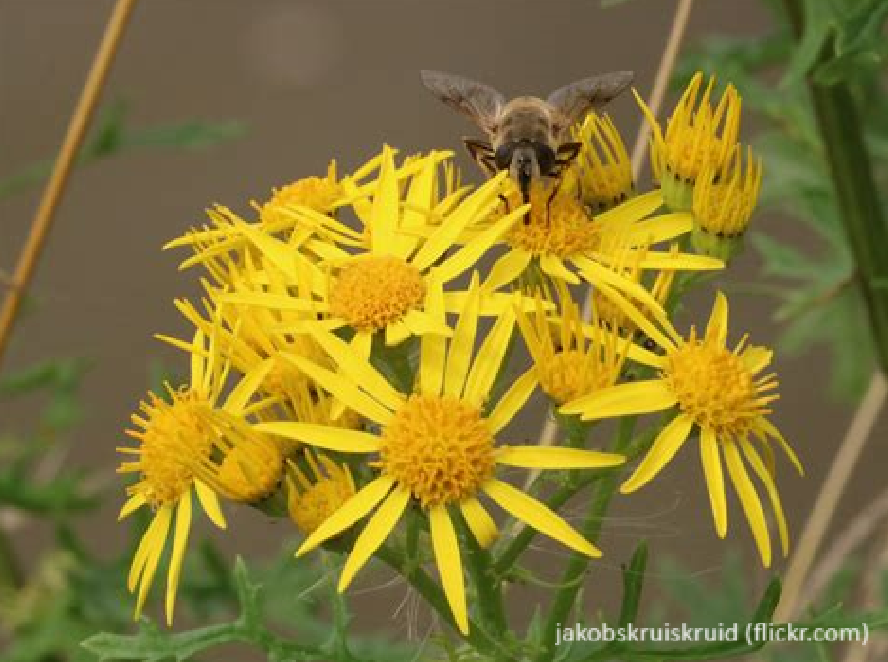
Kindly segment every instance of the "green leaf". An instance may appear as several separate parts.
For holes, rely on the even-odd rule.
[[[210,626],[186,632],[174,634],[161,633],[156,626],[142,621],[138,634],[129,636],[106,633],[97,634],[85,640],[81,645],[97,656],[100,662],[108,660],[138,660],[146,662],[158,662],[171,659],[181,662],[206,649],[232,642],[243,641],[244,637],[233,624],[225,624]]]
[[[72,359],[54,359],[46,360],[14,373],[8,374],[0,382],[0,396],[10,397],[28,394],[41,390],[70,391],[76,388],[91,364],[88,360],[76,358]]]
[[[215,121],[189,120],[176,124],[131,129],[127,125],[127,104],[117,101],[104,110],[95,123],[95,127],[82,147],[75,161],[78,166],[117,155],[134,149],[157,148],[179,148],[189,150],[201,150],[240,137],[245,133],[244,125],[235,121]],[[26,166],[18,172],[0,181],[0,199],[40,183],[48,177],[53,167],[53,160],[43,160]]]
[[[781,85],[784,88],[801,83],[818,62],[822,52],[836,31],[837,27],[830,0],[805,0],[803,4],[803,31],[799,44],[790,60]]]

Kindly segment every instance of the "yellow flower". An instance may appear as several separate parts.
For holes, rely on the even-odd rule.
[[[516,310],[518,324],[534,364],[524,375],[539,384],[544,392],[559,406],[585,394],[614,385],[619,379],[625,359],[638,349],[626,338],[622,338],[606,329],[593,310],[592,324],[583,323],[578,305],[571,299],[567,287],[559,287],[560,312],[553,318],[546,310],[544,297],[538,290],[535,296],[537,307],[532,316]]]
[[[563,184],[569,192],[578,189],[583,203],[594,213],[599,213],[609,210],[636,194],[631,162],[618,130],[608,115],[599,116],[592,111],[581,125],[573,129],[573,139],[582,144],[582,148],[572,168],[565,174],[566,180]]]
[[[468,616],[458,540],[449,509],[458,507],[479,544],[487,546],[497,537],[496,525],[479,498],[483,494],[510,513],[575,550],[596,558],[601,553],[559,516],[539,502],[496,477],[497,465],[549,469],[613,467],[626,459],[620,455],[567,448],[500,445],[495,436],[527,401],[534,383],[526,377],[513,384],[487,414],[487,400],[506,353],[515,320],[511,306],[503,312],[473,358],[482,293],[475,276],[451,341],[432,333],[421,338],[418,390],[408,396],[398,391],[366,359],[334,335],[318,329],[313,332],[338,363],[341,376],[295,356],[292,361],[335,396],[380,427],[376,432],[358,432],[294,422],[259,423],[256,429],[336,452],[377,454],[378,476],[356,493],[307,538],[297,554],[303,554],[344,531],[376,509],[357,538],[340,576],[339,589],[344,591],[358,571],[388,537],[411,502],[415,502],[428,516],[433,550],[447,598],[460,631],[468,632]]]
[[[288,244],[244,224],[240,227],[265,260],[282,274],[290,295],[264,291],[238,292],[218,297],[220,302],[312,313],[315,317],[270,329],[291,334],[320,328],[326,330],[349,327],[354,333],[352,342],[362,356],[369,356],[373,335],[383,332],[387,345],[396,345],[411,336],[451,334],[445,323],[443,303],[454,309],[463,301],[459,291],[445,296],[442,287],[466,271],[522,216],[522,208],[500,219],[448,257],[448,253],[463,229],[485,216],[499,203],[498,197],[506,182],[507,172],[490,180],[444,213],[425,239],[421,233],[427,217],[441,212],[431,207],[439,160],[438,156],[420,159],[403,200],[390,148],[383,150],[379,179],[367,208],[362,213],[369,232],[369,246],[351,254],[330,243],[309,239],[304,242],[308,251],[317,251],[324,259],[318,265]],[[511,304],[507,297],[486,297],[485,314],[495,314]]]
[[[128,579],[128,588],[132,593],[138,587],[136,618],[140,614],[175,519],[175,523],[166,594],[166,611],[168,623],[172,621],[176,593],[192,519],[192,499],[195,494],[205,513],[220,528],[227,527],[216,494],[208,484],[195,475],[195,468],[208,460],[217,444],[234,445],[248,442],[261,436],[251,428],[231,425],[241,417],[254,393],[257,375],[248,375],[230,392],[223,405],[218,402],[229,372],[229,364],[221,355],[216,339],[197,331],[191,344],[191,379],[188,386],[176,391],[167,385],[169,403],[152,393],[132,419],[137,429],[126,432],[138,441],[137,447],[124,447],[117,449],[131,459],[121,462],[118,473],[138,475],[138,481],[126,490],[129,496],[120,513],[121,520],[145,505],[154,511],[153,519],[142,538],[132,564]]]
[[[779,397],[774,391],[778,384],[773,374],[761,374],[770,363],[772,352],[760,347],[747,346],[745,337],[733,351],[727,347],[728,303],[720,292],[714,304],[705,335],[698,339],[693,328],[688,340],[679,339],[663,347],[665,356],[651,358],[651,364],[660,369],[659,378],[618,385],[580,397],[561,408],[563,414],[578,414],[585,420],[646,413],[679,408],[676,417],[665,426],[634,473],[620,488],[623,493],[633,492],[652,480],[674,456],[696,427],[699,431],[701,457],[716,531],[721,538],[727,533],[727,509],[722,464],[722,453],[765,567],[771,564],[771,543],[761,502],[750,478],[743,457],[764,486],[775,514],[784,557],[788,552],[788,534],[786,522],[774,479],[772,440],[776,440],[801,474],[802,468],[794,452],[777,429],[767,418],[770,403]],[[758,450],[751,439],[758,441]]]
[[[661,305],[640,281],[642,270],[706,270],[722,268],[724,262],[710,257],[649,249],[651,244],[666,241],[692,230],[693,220],[688,214],[669,214],[649,217],[662,203],[658,192],[638,196],[593,219],[570,193],[559,191],[550,200],[550,192],[542,182],[531,187],[531,212],[524,222],[514,224],[505,239],[511,248],[495,262],[484,284],[485,289],[493,291],[517,280],[532,285],[549,281],[577,285],[584,281],[592,285],[601,309],[612,309],[652,337],[663,336],[660,327],[668,328],[667,316]]]
[[[593,305],[599,321],[611,330],[625,335],[638,334],[644,335],[646,328],[649,332],[649,327],[639,328],[638,324],[624,314],[622,310],[597,291],[593,289],[592,296]],[[650,294],[659,305],[665,309],[674,281],[676,270],[664,269],[658,272],[649,289]],[[621,271],[622,275],[634,282],[643,285],[644,272],[638,267],[638,259],[630,263],[624,263]],[[633,301],[643,316],[653,324],[657,320],[656,312],[648,309],[645,305]],[[670,247],[670,252],[678,254],[678,245],[673,243]],[[650,346],[651,340],[646,339],[645,344]]]
[[[697,252],[727,260],[740,248],[742,236],[746,229],[757,201],[761,185],[762,171],[762,159],[754,159],[750,147],[747,152],[744,171],[742,150],[739,144],[734,147],[720,173],[708,168],[694,187],[693,203],[694,230],[691,236],[692,244]]]
[[[319,455],[306,449],[304,455],[307,470],[300,469],[294,462],[290,462],[287,476],[288,496],[288,511],[291,518],[301,532],[307,536],[315,532],[325,521],[345,504],[357,491],[351,472],[345,464],[338,465],[326,455]]]
[[[636,92],[636,98],[653,130],[651,150],[651,161],[654,177],[660,182],[663,198],[667,206],[674,211],[689,211],[692,206],[693,187],[705,170],[710,169],[718,172],[724,165],[739,136],[741,99],[734,86],[729,84],[714,110],[710,100],[715,81],[712,76],[700,98],[700,91],[703,81],[703,74],[698,72],[691,81],[666,124],[665,134],[649,109]]]
[[[274,190],[271,198],[261,205],[258,210],[260,220],[263,225],[274,227],[284,227],[287,223],[287,211],[289,207],[296,205],[310,208],[322,214],[327,214],[332,212],[341,200],[344,194],[343,185],[337,180],[336,161],[331,161],[328,168],[327,176],[323,178],[314,176],[301,179]]]
[[[349,175],[337,181],[335,162],[331,162],[326,178],[310,177],[295,182],[276,191],[270,200],[263,204],[251,203],[259,216],[259,222],[250,225],[267,234],[301,246],[304,251],[308,248],[305,243],[309,238],[318,237],[330,242],[348,245],[361,245],[363,235],[336,221],[333,214],[338,208],[371,191],[376,183],[364,181],[380,168],[381,156],[376,156]],[[230,285],[229,277],[248,260],[249,238],[241,231],[246,222],[225,206],[217,205],[207,211],[210,223],[199,228],[192,228],[183,236],[168,242],[163,249],[189,246],[195,254],[180,265],[181,270],[200,264],[204,266],[218,285]],[[397,172],[398,179],[414,174],[416,165],[406,165]],[[445,155],[437,152],[430,155],[440,161]],[[319,257],[309,251],[309,255],[316,261]]]
[[[531,187],[531,212],[523,222],[515,223],[503,239],[509,248],[494,264],[484,284],[485,290],[494,291],[521,278],[531,281],[549,279],[575,285],[584,281],[641,327],[650,324],[639,310],[639,304],[652,312],[658,324],[668,325],[665,313],[658,303],[642,285],[626,277],[623,273],[627,265],[636,264],[638,269],[708,270],[722,268],[724,262],[705,256],[650,250],[650,245],[672,239],[693,229],[692,218],[683,214],[650,215],[662,204],[659,192],[637,196],[591,219],[581,203],[569,192],[558,190],[553,197],[550,189],[541,181]],[[525,273],[540,271],[543,278],[528,277]]]

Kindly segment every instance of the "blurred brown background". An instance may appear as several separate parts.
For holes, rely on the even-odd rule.
[[[544,93],[571,80],[613,69],[635,69],[637,88],[648,94],[676,3],[665,0],[635,0],[604,11],[596,0],[327,0],[323,1],[151,0],[138,6],[103,99],[125,98],[131,107],[130,124],[140,126],[197,118],[244,121],[246,136],[200,152],[162,150],[134,152],[75,171],[32,291],[40,303],[20,324],[4,367],[11,370],[47,356],[87,356],[97,362],[84,383],[88,418],[77,434],[71,464],[99,469],[112,480],[123,426],[147,387],[150,359],[184,367],[182,357],[153,339],[154,332],[186,333],[171,299],[196,292],[196,274],[176,272],[182,253],[161,253],[160,245],[202,219],[203,208],[216,201],[244,211],[250,199],[263,199],[273,186],[323,171],[332,156],[347,170],[389,143],[407,152],[460,145],[458,137],[472,133],[469,124],[437,103],[418,83],[419,68],[441,68],[489,81],[509,93]],[[106,0],[1,0],[0,5],[0,178],[55,152],[112,3]],[[617,499],[614,521],[603,541],[605,559],[596,565],[588,591],[590,608],[612,604],[618,595],[619,567],[640,537],[651,538],[653,555],[673,554],[701,573],[719,568],[725,549],[712,530],[697,454],[689,446],[662,478],[636,496]],[[775,419],[805,461],[809,476],[800,480],[781,462],[779,481],[793,532],[798,533],[851,412],[828,399],[825,356],[813,353],[798,360],[776,359],[783,388]],[[767,17],[756,2],[701,0],[695,5],[686,47],[710,33],[754,34],[764,29]],[[0,268],[10,272],[37,202],[37,189],[0,201]],[[884,485],[884,419],[839,514],[841,522]],[[270,555],[287,528],[249,511],[231,531],[229,549]],[[733,299],[733,334],[749,330],[755,343],[771,343],[776,335],[768,300],[738,293]],[[731,500],[729,541],[748,559],[750,581],[759,586],[764,576],[737,501]],[[94,533],[96,548],[108,554],[125,539],[115,520],[119,500],[82,524]],[[407,589],[400,585],[387,593],[369,593],[361,601],[376,604],[375,620],[405,634],[403,619],[389,620]],[[630,145],[640,117],[628,94],[610,108]],[[720,282],[737,283],[755,278],[758,260],[747,250]],[[17,404],[0,407],[2,429],[26,428],[31,406]],[[758,218],[759,229],[801,241],[777,218]],[[19,539],[23,552],[37,548],[43,539],[39,527],[25,527]],[[516,425],[516,434],[533,435],[539,420],[539,412]],[[381,573],[365,575],[365,587],[388,577]],[[561,556],[548,546],[542,566]],[[682,324],[701,319],[701,305]]]

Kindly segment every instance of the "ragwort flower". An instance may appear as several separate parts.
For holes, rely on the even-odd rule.
[[[632,415],[678,408],[676,417],[665,426],[634,473],[621,487],[621,492],[630,493],[647,484],[669,463],[694,430],[699,430],[701,457],[716,531],[721,538],[727,534],[727,508],[722,463],[722,456],[753,534],[764,565],[770,566],[772,553],[767,524],[761,503],[743,460],[748,464],[765,488],[776,517],[783,554],[788,554],[788,534],[786,522],[774,479],[772,441],[776,441],[800,473],[802,468],[794,452],[777,429],[767,418],[770,403],[780,397],[774,392],[778,384],[773,374],[761,374],[770,363],[772,351],[747,345],[745,337],[733,350],[727,347],[728,304],[724,296],[718,293],[705,334],[698,338],[693,328],[687,340],[677,338],[664,347],[665,355],[651,358],[651,363],[661,371],[657,378],[617,385],[582,396],[562,407],[561,413],[579,415],[586,420]]]
[[[192,501],[195,494],[206,515],[221,529],[226,526],[215,489],[232,498],[249,501],[255,492],[237,492],[239,484],[218,480],[211,485],[197,475],[198,468],[210,462],[216,448],[238,449],[240,466],[228,469],[234,471],[243,466],[253,466],[255,449],[264,448],[269,441],[242,420],[262,375],[258,373],[245,376],[221,404],[220,399],[229,371],[229,362],[223,356],[216,338],[197,331],[191,344],[191,380],[187,386],[177,390],[167,386],[168,402],[152,392],[132,420],[137,429],[126,431],[139,442],[136,447],[122,447],[117,450],[130,458],[121,463],[117,473],[138,475],[138,480],[126,490],[129,497],[121,510],[120,519],[125,518],[141,507],[150,507],[155,513],[136,551],[128,578],[128,588],[132,593],[138,587],[136,618],[140,614],[171,531],[173,536],[166,595],[166,613],[168,622],[172,621],[176,594],[192,520]]]
[[[460,553],[450,508],[459,508],[478,543],[487,546],[497,535],[496,525],[479,498],[484,495],[513,515],[577,551],[596,558],[601,552],[546,506],[496,477],[497,465],[544,469],[612,467],[625,461],[622,455],[567,448],[499,445],[495,437],[529,398],[534,385],[527,379],[515,383],[487,414],[488,398],[504,358],[515,321],[511,306],[501,315],[473,358],[481,294],[475,278],[451,340],[433,334],[422,336],[418,391],[408,395],[401,393],[363,357],[336,336],[318,329],[313,333],[340,365],[341,376],[296,356],[292,361],[338,398],[380,427],[378,432],[351,431],[295,422],[259,423],[258,430],[337,452],[377,454],[378,476],[357,492],[307,538],[298,553],[305,553],[356,524],[375,510],[354,545],[340,575],[339,590],[345,590],[354,576],[391,533],[411,501],[416,503],[428,516],[434,554],[445,593],[460,631],[468,631],[468,617]]]
[[[443,297],[443,287],[468,269],[524,214],[522,208],[499,219],[452,254],[447,255],[461,232],[496,207],[508,173],[504,173],[478,188],[442,216],[426,237],[422,237],[423,219],[442,212],[431,207],[433,186],[438,173],[436,160],[427,156],[406,188],[404,201],[394,167],[392,151],[386,148],[383,153],[379,179],[365,213],[369,245],[352,254],[331,243],[307,239],[307,250],[316,251],[324,260],[317,264],[301,255],[294,247],[244,224],[241,229],[267,262],[283,274],[289,295],[264,291],[234,293],[218,297],[220,302],[312,313],[312,318],[278,326],[276,332],[299,333],[318,328],[328,330],[349,327],[353,332],[353,343],[364,357],[369,356],[373,335],[383,333],[387,344],[395,345],[412,336],[450,335],[442,313],[431,314],[428,301]],[[493,315],[512,304],[505,298],[487,297],[484,312]],[[312,219],[316,213],[306,209],[300,211]],[[463,300],[456,297],[455,306]]]
[[[700,92],[703,81],[703,74],[698,72],[692,79],[668,121],[664,133],[650,110],[636,93],[636,99],[652,128],[651,161],[654,176],[660,183],[664,203],[674,211],[691,211],[694,186],[705,170],[720,172],[738,140],[741,108],[741,99],[734,85],[728,85],[716,107],[712,107],[711,97],[715,79],[711,77],[701,97]]]

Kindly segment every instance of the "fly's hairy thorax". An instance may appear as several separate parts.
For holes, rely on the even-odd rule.
[[[500,116],[493,146],[514,142],[528,141],[550,145],[555,143],[553,132],[551,112],[547,103],[535,97],[518,97],[509,102],[503,109]]]

